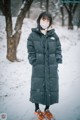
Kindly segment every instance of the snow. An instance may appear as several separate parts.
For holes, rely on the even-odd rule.
[[[7,60],[6,57],[7,45],[6,47],[7,39],[6,41],[5,23],[5,18],[0,16],[0,62],[0,113],[7,113],[8,120],[30,120],[34,119],[34,104],[33,104],[29,101],[30,91],[31,74],[32,68],[28,61],[27,56],[27,47],[26,49],[27,38],[30,32],[31,32],[31,28],[36,26],[36,22],[30,19],[25,19],[23,23],[22,33],[20,42],[17,51],[17,57],[24,60],[20,62],[15,62],[13,63]],[[59,103],[57,104],[52,105],[50,108],[51,112],[55,115],[56,119],[57,120],[80,120],[80,93],[79,95],[80,87],[80,62],[80,52],[79,54],[80,46],[80,29],[68,30],[67,31],[67,27],[63,27],[55,25],[55,30],[58,35],[59,35],[62,46],[63,62],[63,64],[59,65]],[[40,105],[40,107],[43,111],[44,110],[44,106],[42,105]],[[15,23],[16,18],[13,18],[13,22]]]

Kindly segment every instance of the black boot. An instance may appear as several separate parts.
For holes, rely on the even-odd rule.
[[[45,112],[48,108],[49,109],[50,106],[48,105],[47,104],[44,110]]]
[[[39,108],[39,104],[37,103],[35,103],[35,113]]]

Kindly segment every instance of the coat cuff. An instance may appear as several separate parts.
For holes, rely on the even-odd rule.
[[[36,60],[36,58],[33,58],[29,57],[29,62],[32,66],[35,62]]]

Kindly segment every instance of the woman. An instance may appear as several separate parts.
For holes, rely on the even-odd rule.
[[[50,13],[46,12],[42,12],[39,16],[37,20],[37,28],[32,28],[32,31],[28,38],[27,44],[28,54],[29,63],[32,65],[32,69],[31,84],[30,101],[35,104],[35,112],[40,120],[42,120],[46,117],[50,120],[53,116],[49,109],[50,105],[57,103],[58,103],[59,95],[59,90],[58,73],[58,64],[63,62],[62,61],[61,46],[60,41],[57,35],[56,34],[54,29],[51,29],[52,23],[52,17]],[[44,112],[41,111],[39,107],[39,103],[40,104],[46,105],[45,106]]]

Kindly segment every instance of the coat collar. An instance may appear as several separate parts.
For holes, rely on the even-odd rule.
[[[50,29],[48,30],[46,35],[50,36],[54,34],[55,30],[56,29]],[[43,34],[42,33],[39,29],[40,28],[32,28],[32,32],[35,32],[39,34]]]

